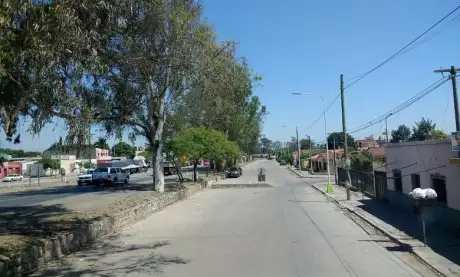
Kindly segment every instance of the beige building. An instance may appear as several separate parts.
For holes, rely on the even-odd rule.
[[[387,178],[388,196],[390,203],[395,204],[408,209],[413,209],[412,203],[407,194],[417,187],[424,188],[433,188],[437,193],[438,197],[436,206],[428,208],[430,220],[436,221],[441,221],[449,225],[456,224],[460,226],[458,220],[460,216],[460,165],[456,165],[450,164],[450,159],[458,156],[456,152],[452,152],[451,140],[427,140],[429,141],[394,143],[385,145],[385,153],[387,165]]]
[[[355,140],[355,142],[357,149],[365,149],[379,147],[379,145],[375,139],[371,137],[367,138],[364,138]]]

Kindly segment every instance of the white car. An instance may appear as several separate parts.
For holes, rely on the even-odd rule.
[[[94,171],[94,169],[89,169],[83,174],[82,174],[77,177],[77,182],[78,186],[81,186],[85,184],[91,184],[92,182],[92,175]]]
[[[3,182],[21,181],[23,180],[23,176],[18,174],[11,174],[9,175],[3,179]]]

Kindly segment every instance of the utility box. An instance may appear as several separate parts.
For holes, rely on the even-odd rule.
[[[259,171],[258,178],[258,182],[265,182],[266,180],[266,172],[265,168],[260,168]]]

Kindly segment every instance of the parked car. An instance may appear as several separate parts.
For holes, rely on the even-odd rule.
[[[281,165],[286,165],[286,161],[284,160],[280,160],[279,163]]]
[[[203,162],[203,166],[210,166],[210,160],[204,160]]]
[[[175,165],[171,162],[163,162],[163,169],[164,175],[171,175],[175,174],[177,170],[176,169]]]
[[[98,168],[93,172],[92,177],[92,184],[99,186],[102,184],[111,185],[115,185],[121,183],[127,184],[129,181],[129,174],[122,170],[122,168],[118,167],[101,167],[103,168]]]
[[[21,181],[23,180],[23,176],[19,174],[11,174],[7,176],[3,179],[3,182]]]
[[[242,168],[238,167],[233,167],[227,170],[227,176],[228,178],[232,178],[232,177],[236,178],[240,177],[243,173]]]
[[[93,169],[89,169],[84,173],[82,174],[77,177],[77,182],[78,186],[81,186],[85,184],[91,184],[92,182],[92,176],[95,170]]]

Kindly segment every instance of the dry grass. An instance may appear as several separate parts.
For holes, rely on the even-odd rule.
[[[166,185],[164,193],[155,192],[145,186],[135,194],[99,207],[90,209],[83,209],[76,211],[69,210],[58,204],[52,205],[42,205],[26,206],[10,208],[0,208],[0,260],[10,257],[29,246],[39,243],[40,239],[46,239],[61,233],[73,231],[84,223],[90,223],[101,219],[105,217],[112,216],[135,207],[145,202],[149,202],[196,183],[185,183],[181,185]],[[136,187],[129,188],[136,190]]]

